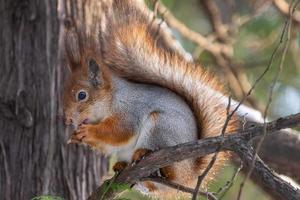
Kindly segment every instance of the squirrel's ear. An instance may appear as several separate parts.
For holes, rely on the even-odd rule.
[[[89,82],[95,87],[101,84],[101,80],[102,76],[101,70],[99,66],[95,60],[93,59],[89,59],[88,62],[88,74]]]
[[[65,39],[64,41],[66,54],[68,61],[71,72],[80,67],[81,53],[80,49],[79,36],[73,28],[73,30],[71,29],[72,30],[67,30],[65,35]]]

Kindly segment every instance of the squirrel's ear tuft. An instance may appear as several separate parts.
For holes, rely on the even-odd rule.
[[[80,67],[81,56],[81,52],[79,40],[80,40],[79,36],[74,29],[70,29],[66,31],[64,43],[65,47],[66,54],[69,66],[72,72],[73,71],[76,70],[75,69]]]
[[[101,80],[102,76],[101,70],[98,64],[95,60],[91,58],[91,59],[88,60],[88,72],[89,82],[95,87],[96,87],[101,84]]]

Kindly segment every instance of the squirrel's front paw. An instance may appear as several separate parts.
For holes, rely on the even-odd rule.
[[[96,136],[97,130],[95,126],[90,124],[83,124],[79,126],[77,130],[76,130],[68,141],[68,143],[85,143],[91,146],[95,147],[97,143],[97,138]]]

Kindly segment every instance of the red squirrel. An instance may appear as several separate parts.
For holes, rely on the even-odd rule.
[[[65,85],[63,106],[66,120],[66,124],[74,126],[76,130],[69,140],[72,143],[84,143],[107,155],[117,154],[118,161],[113,168],[117,172],[130,163],[139,159],[149,152],[166,147],[209,137],[220,135],[226,119],[227,103],[220,94],[223,90],[222,85],[210,74],[201,67],[195,64],[186,62],[182,57],[159,46],[155,37],[155,30],[145,13],[130,0],[114,0],[112,5],[113,11],[113,16],[107,19],[105,32],[98,34],[85,34],[78,27],[67,30],[65,40],[66,59],[71,72]],[[198,177],[203,171],[212,157],[208,156],[185,160],[161,169],[161,174],[168,180],[190,187],[194,187]],[[144,183],[150,193],[156,194],[164,199],[172,197],[174,190],[149,182]],[[229,156],[226,152],[220,152],[215,164],[206,177],[204,186],[213,178],[214,174]],[[227,133],[239,127],[235,115],[226,128]]]

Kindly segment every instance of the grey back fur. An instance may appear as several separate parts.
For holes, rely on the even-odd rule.
[[[113,82],[113,102],[112,104],[113,112],[120,113],[124,113],[124,119],[125,123],[124,126],[133,127],[135,133],[139,133],[131,148],[134,150],[140,148],[144,148],[152,150],[156,150],[168,146],[172,146],[181,143],[197,140],[197,127],[195,118],[192,111],[183,99],[170,90],[156,86],[129,82],[118,77],[113,77],[112,84]],[[157,113],[156,123],[154,123],[150,116],[153,112]]]

